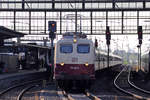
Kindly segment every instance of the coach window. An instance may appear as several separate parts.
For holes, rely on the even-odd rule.
[[[80,53],[89,53],[90,51],[90,45],[88,44],[79,44],[77,47],[77,52]]]
[[[73,51],[73,46],[70,44],[64,44],[60,45],[60,52],[63,53],[72,53]]]

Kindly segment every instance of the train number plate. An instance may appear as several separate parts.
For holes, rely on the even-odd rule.
[[[78,62],[78,58],[74,57],[72,58],[72,62]]]
[[[71,66],[70,69],[77,70],[79,69],[79,67],[73,66]]]

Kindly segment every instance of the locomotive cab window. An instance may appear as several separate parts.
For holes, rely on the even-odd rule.
[[[88,44],[81,44],[77,45],[77,52],[80,53],[89,53],[90,51],[90,45]]]
[[[70,44],[64,44],[60,45],[60,52],[63,53],[72,53],[73,51],[73,46]]]

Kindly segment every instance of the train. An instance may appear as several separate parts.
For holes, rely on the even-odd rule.
[[[83,86],[87,85],[84,83],[89,83],[95,80],[95,73],[94,75],[95,70],[94,67],[95,55],[94,51],[95,51],[93,42],[92,41],[92,40],[87,39],[85,35],[81,35],[80,33],[76,33],[70,32],[71,33],[66,33],[61,40],[58,41],[55,48],[55,78],[58,82],[59,85],[63,85],[69,86],[71,86],[67,84],[72,83],[78,84],[76,83],[78,80],[79,84],[83,84],[81,85]]]
[[[60,87],[66,87],[70,88],[76,86],[76,87],[89,88],[94,81],[95,79],[95,71],[98,70],[108,67],[106,65],[107,59],[106,61],[107,56],[106,53],[98,52],[96,51],[95,46],[95,45],[92,40],[88,39],[86,35],[81,33],[76,32],[68,32],[64,34],[62,39],[58,40],[55,46],[55,51],[54,56],[55,54],[54,61],[54,77]],[[121,60],[122,58],[118,56],[110,55],[110,59],[111,61],[110,66],[113,66],[117,64],[121,64],[122,62]],[[119,61],[118,63],[116,62]]]
[[[108,67],[107,64],[107,56],[108,54],[106,52],[96,49],[95,52],[96,56],[95,54],[95,71],[96,71],[107,68]],[[122,59],[123,58],[119,56],[111,53],[110,52],[109,57],[109,67],[112,67],[120,65],[123,63]]]
[[[144,72],[149,73],[150,73],[150,51],[147,52],[142,55],[141,62],[141,68]]]

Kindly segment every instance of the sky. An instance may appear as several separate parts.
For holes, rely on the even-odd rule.
[[[139,42],[138,37],[138,35],[113,35],[111,36],[111,40],[110,47],[112,51],[119,49],[117,50],[123,50],[127,51],[129,50],[133,52],[134,50],[134,52],[138,52],[137,46]],[[143,35],[143,39],[142,48],[141,46],[142,53],[144,53],[148,51],[149,49],[150,51],[150,35]],[[103,49],[107,49],[105,35],[102,35],[98,36],[88,37],[91,38],[94,42],[95,38],[98,40],[99,47]]]

